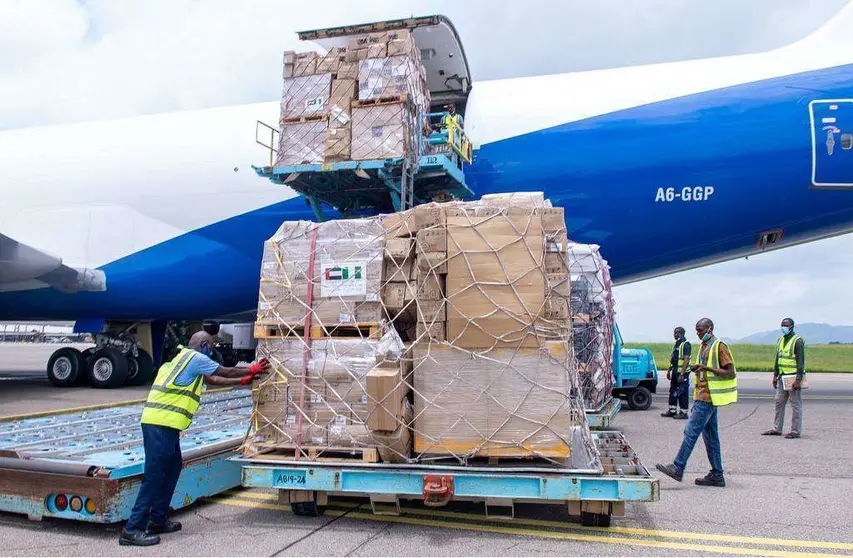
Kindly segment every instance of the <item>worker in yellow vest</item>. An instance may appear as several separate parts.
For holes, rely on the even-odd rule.
[[[160,543],[160,534],[180,531],[181,523],[167,519],[170,504],[183,464],[180,446],[180,434],[189,427],[199,405],[204,383],[219,386],[247,385],[269,367],[265,358],[247,368],[234,368],[221,366],[210,358],[214,344],[211,334],[201,331],[192,336],[187,347],[182,347],[174,359],[160,367],[144,407],[141,419],[145,460],[142,483],[129,519],[120,536],[119,545],[150,546]]]
[[[696,323],[696,334],[702,342],[691,369],[695,374],[694,403],[685,429],[682,445],[673,463],[668,465],[657,464],[657,469],[681,483],[687,462],[701,433],[704,440],[709,461],[712,468],[709,474],[695,480],[696,485],[724,487],[725,483],[719,436],[718,415],[718,408],[737,402],[737,389],[736,368],[730,351],[726,344],[715,336],[713,322],[707,318],[703,318]]]
[[[781,323],[782,335],[778,340],[772,385],[776,391],[775,402],[775,415],[774,428],[762,434],[768,436],[781,436],[784,425],[784,419],[786,406],[790,401],[792,409],[792,423],[791,430],[785,437],[789,439],[795,439],[801,437],[802,427],[802,414],[803,406],[802,391],[805,374],[805,343],[802,337],[794,332],[794,320],[786,317]]]

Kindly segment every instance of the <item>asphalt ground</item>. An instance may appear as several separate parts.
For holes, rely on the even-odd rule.
[[[514,520],[486,519],[482,504],[454,503],[444,508],[426,508],[414,502],[404,502],[401,517],[373,516],[366,500],[334,499],[323,518],[294,517],[271,491],[237,489],[174,514],[184,525],[183,532],[164,536],[162,545],[145,550],[117,546],[119,527],[82,524],[59,520],[35,522],[10,514],[0,514],[0,555],[33,555],[94,556],[111,555],[194,556],[247,555],[419,555],[430,556],[463,555],[653,555],[853,555],[853,438],[849,421],[853,407],[853,380],[841,375],[810,375],[812,387],[806,395],[804,437],[798,440],[762,437],[759,433],[772,425],[773,404],[768,375],[759,373],[741,374],[741,402],[721,410],[722,446],[728,486],[724,489],[696,487],[691,480],[706,473],[709,467],[701,441],[691,459],[683,484],[662,477],[660,502],[627,505],[626,516],[614,519],[612,528],[585,528],[569,521],[563,506],[518,505]],[[0,378],[20,378],[0,380],[0,414],[5,415],[144,397],[140,390],[58,390],[37,379],[53,346],[16,351],[15,362],[7,348],[0,346]],[[659,417],[667,402],[657,396],[651,409],[643,412],[622,411],[613,426],[624,432],[646,466],[654,472],[654,463],[671,461],[678,449],[684,422]]]

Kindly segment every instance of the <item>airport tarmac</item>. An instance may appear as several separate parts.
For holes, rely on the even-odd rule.
[[[584,528],[568,521],[563,507],[518,505],[515,520],[486,519],[481,505],[455,504],[437,509],[407,502],[400,517],[373,516],[366,501],[335,500],[325,516],[318,518],[295,517],[269,492],[236,490],[174,514],[185,525],[181,533],[164,536],[162,545],[141,551],[117,546],[118,526],[97,526],[50,519],[37,523],[14,515],[0,514],[0,548],[3,555],[153,555],[187,556],[252,555],[426,555],[786,555],[853,555],[853,439],[849,422],[853,405],[853,375],[811,375],[812,388],[806,396],[804,437],[798,440],[762,437],[759,433],[772,425],[773,402],[767,373],[742,373],[742,401],[721,411],[721,435],[728,486],[723,489],[697,487],[691,482],[709,469],[701,441],[691,459],[683,484],[662,477],[660,502],[628,505],[625,517],[614,519],[612,528]],[[43,365],[55,346],[47,345],[13,351],[0,345],[0,414],[6,415],[145,397],[145,389],[97,390],[86,388],[60,390],[45,383]],[[666,401],[659,395],[648,412],[620,412],[613,427],[623,431],[645,465],[654,472],[654,463],[670,461],[679,447],[684,422],[659,417]]]

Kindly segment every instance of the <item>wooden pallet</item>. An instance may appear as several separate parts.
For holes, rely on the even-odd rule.
[[[378,339],[380,335],[380,324],[373,322],[365,323],[333,325],[312,325],[307,338],[313,339],[328,338],[363,338]],[[294,325],[290,327],[285,324],[256,324],[254,330],[255,339],[290,338],[296,339],[306,338],[304,325]]]
[[[302,446],[299,450],[294,446],[267,446],[266,444],[262,447],[251,446],[251,450],[257,455],[263,454],[263,459],[289,461],[296,460],[318,462],[339,462],[344,461],[372,463],[379,463],[380,459],[377,448],[373,447],[367,448],[354,448],[333,446],[329,447],[315,446]]]
[[[289,124],[295,124],[313,122],[317,122],[326,119],[327,115],[325,114],[315,114],[311,115],[305,115],[298,117],[287,117],[280,119],[280,125]]]
[[[399,94],[401,95],[383,96],[375,99],[363,100],[355,100],[351,101],[351,107],[361,107],[378,106],[391,104],[404,103],[408,100],[408,94]]]

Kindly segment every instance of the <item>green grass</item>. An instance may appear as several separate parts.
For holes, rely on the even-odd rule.
[[[853,345],[807,345],[806,354],[806,372],[853,372]],[[732,344],[730,346],[738,371],[767,371],[772,370],[775,358],[775,346],[768,345]],[[672,345],[663,343],[626,343],[626,348],[646,348],[651,350],[659,369],[664,370],[668,368]],[[698,347],[698,342],[690,341],[694,348]]]

